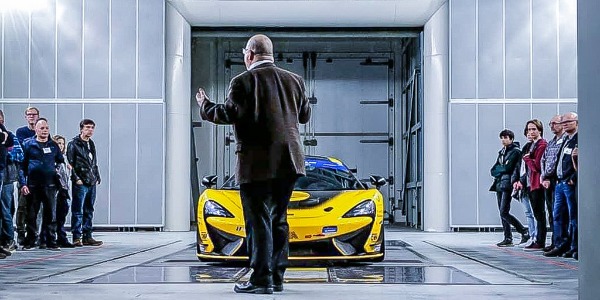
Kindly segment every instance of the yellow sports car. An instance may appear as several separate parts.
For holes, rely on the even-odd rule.
[[[383,261],[385,246],[383,225],[384,207],[383,195],[377,189],[386,184],[386,180],[379,176],[372,175],[370,179],[372,188],[358,180],[347,166],[335,158],[315,156],[307,156],[305,161],[306,175],[298,179],[288,207],[288,215],[290,248],[289,259],[296,260]],[[213,187],[216,183],[216,176],[206,176],[201,183],[208,188],[199,197],[197,212],[198,233],[197,240],[197,257],[202,261],[239,261],[248,260],[244,219],[239,190],[234,178],[230,178],[218,189]]]

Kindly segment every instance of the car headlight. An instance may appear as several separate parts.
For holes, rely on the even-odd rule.
[[[343,216],[344,218],[362,216],[374,216],[375,214],[375,203],[371,200],[366,200],[357,205],[349,211]]]
[[[205,202],[204,209],[204,215],[207,216],[215,216],[222,217],[233,218],[234,216],[222,206],[214,201],[212,200],[208,200]]]

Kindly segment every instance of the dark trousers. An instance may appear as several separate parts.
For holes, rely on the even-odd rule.
[[[532,209],[536,223],[536,243],[540,245],[545,245],[546,238],[547,234],[547,227],[545,209],[545,204],[544,189],[542,188],[530,191],[530,201]]]
[[[521,224],[517,218],[510,214],[511,196],[511,191],[504,191],[502,192],[496,192],[498,205],[499,210],[505,239],[512,240],[512,233],[510,227],[510,225],[514,226],[517,231],[522,234],[526,232],[525,227]]]
[[[22,243],[24,241],[25,235],[27,229],[28,209],[28,204],[30,197],[31,199],[31,194],[27,195],[23,195],[19,190],[19,194],[16,215],[16,228],[17,230],[19,243]]]
[[[250,267],[254,269],[249,281],[253,284],[263,286],[282,283],[284,274],[288,263],[289,241],[289,226],[287,222],[287,208],[297,176],[241,184],[240,191],[245,221],[248,251],[250,262]]]
[[[557,184],[555,191],[554,216],[555,217],[554,228],[554,232],[556,236],[555,243],[555,247],[564,250],[578,251],[578,222],[577,218],[578,214],[577,193],[577,188],[573,185],[569,185],[567,182],[563,181]],[[564,222],[568,218],[568,224]]]
[[[552,233],[552,240],[551,244],[553,245],[555,244],[554,223],[553,209],[554,201],[555,182],[551,181],[551,183],[548,189],[544,189],[545,200],[547,213],[547,218],[550,229]]]
[[[58,192],[57,197],[56,217],[57,221],[57,230],[56,228],[57,236],[57,241],[60,243],[64,243],[68,242],[67,234],[64,228],[66,221],[66,217],[69,211],[69,201],[68,203],[69,197],[68,190],[60,188]]]
[[[28,204],[27,221],[27,233],[25,241],[26,245],[35,246],[37,227],[37,217],[41,204],[43,204],[43,227],[41,231],[45,238],[40,237],[40,239],[45,241],[46,244],[50,247],[56,246],[56,197],[57,191],[56,187],[52,185],[53,186],[30,186],[30,203]]]

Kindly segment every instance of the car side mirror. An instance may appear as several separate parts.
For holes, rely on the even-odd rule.
[[[211,188],[211,187],[216,185],[217,183],[218,176],[216,175],[214,175],[204,176],[201,182],[201,184],[207,188]]]
[[[375,175],[371,175],[370,177],[370,181],[372,185],[379,189],[379,188],[387,183],[386,179],[380,176]]]

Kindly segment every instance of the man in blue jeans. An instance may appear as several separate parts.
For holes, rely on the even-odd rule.
[[[73,237],[73,245],[77,247],[86,246],[99,246],[103,244],[103,241],[95,240],[92,236],[93,227],[92,223],[96,193],[96,185],[101,182],[97,164],[96,148],[92,138],[95,127],[94,121],[90,119],[83,119],[80,123],[80,134],[72,139],[67,146],[67,159],[72,168],[71,179],[72,183],[71,229]]]
[[[557,178],[558,178],[555,190],[555,199],[553,213],[555,220],[554,224],[555,248],[549,251],[544,253],[545,256],[552,257],[560,256],[578,259],[578,221],[577,217],[578,213],[577,186],[577,171],[574,165],[572,156],[574,151],[578,145],[578,117],[576,113],[572,112],[563,115],[561,123],[565,132],[562,145],[558,154],[558,159],[556,169]],[[563,224],[565,218],[563,217],[564,213],[568,215],[569,225]]]

